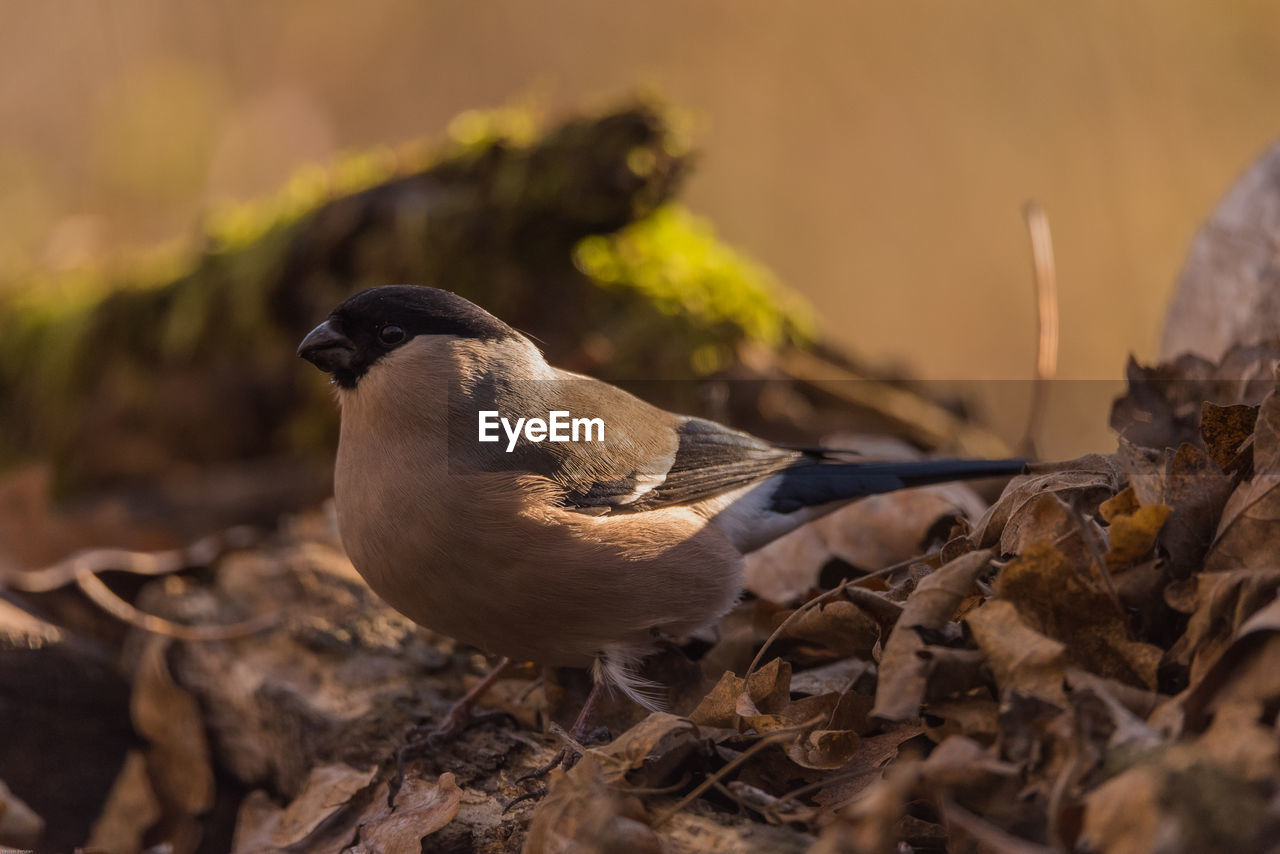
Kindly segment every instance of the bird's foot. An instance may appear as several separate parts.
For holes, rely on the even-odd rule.
[[[478,723],[501,718],[509,719],[511,714],[499,709],[476,711],[470,703],[459,700],[439,722],[418,724],[411,728],[395,756],[396,772],[395,781],[402,781],[407,763],[458,737],[468,728]]]
[[[584,749],[581,745],[567,740],[547,763],[519,777],[514,781],[517,785],[534,780],[539,780],[548,776],[557,766],[567,772],[575,766],[584,754]]]
[[[494,709],[477,711],[468,704],[460,702],[453,705],[443,718],[438,722],[417,724],[410,729],[400,750],[411,758],[427,749],[437,747],[460,736],[465,730],[476,724],[501,718],[510,718],[510,714],[504,710]]]
[[[567,734],[557,726],[552,725],[552,732],[561,738],[562,745],[550,761],[542,766],[517,778],[517,784],[545,777],[558,766],[567,772],[575,766],[585,753],[586,745],[609,741],[611,734],[607,727],[599,725],[585,735],[574,730]]]
[[[391,783],[391,798],[398,791],[404,779],[406,767],[411,760],[418,758],[461,735],[466,729],[475,724],[499,718],[510,718],[509,714],[502,710],[485,710],[477,712],[470,705],[460,701],[453,706],[441,721],[435,724],[418,724],[411,727],[404,742],[395,753],[395,773]]]
[[[509,715],[501,710],[488,710],[477,713],[474,708],[476,703],[511,664],[509,657],[502,657],[488,674],[454,703],[441,721],[434,725],[418,725],[411,729],[403,744],[396,753],[396,781],[402,780],[407,761],[458,736],[469,726],[475,723]]]
[[[586,750],[586,745],[609,740],[611,734],[606,726],[599,726],[586,737],[579,736],[575,738],[573,733],[566,733],[557,726],[552,725],[552,732],[561,738],[562,745],[549,762],[517,778],[514,783],[518,785],[535,780],[542,780],[558,767],[568,772],[580,761]],[[525,801],[538,799],[547,794],[547,787],[540,787],[515,798],[504,806],[504,812]]]

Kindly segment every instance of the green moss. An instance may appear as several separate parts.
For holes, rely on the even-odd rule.
[[[807,345],[815,339],[815,326],[811,311],[803,300],[782,288],[769,270],[718,240],[710,223],[671,203],[613,235],[592,235],[579,242],[572,253],[576,267],[602,288],[629,291],[641,296],[665,315],[684,318],[703,329],[727,328],[726,344],[739,337],[752,340],[773,349],[788,345]],[[723,367],[723,358],[704,345],[693,349],[690,355],[695,374],[704,375]]]
[[[322,204],[335,198],[370,188],[393,178],[413,162],[417,157],[401,156],[394,150],[384,146],[367,151],[342,155],[329,166],[310,164],[297,170],[281,190],[272,196],[244,203],[226,205],[212,211],[205,219],[205,230],[212,246],[221,251],[231,252],[250,246],[275,229],[291,225]]]
[[[515,145],[528,145],[534,143],[543,129],[534,107],[510,107],[490,110],[468,110],[460,114],[449,123],[447,132],[450,139],[465,148],[481,149],[499,141]]]
[[[0,289],[0,315],[8,331],[0,343],[0,452],[8,461],[39,454],[55,461],[61,482],[71,485],[161,474],[173,466],[311,450],[327,460],[334,437],[334,408],[321,379],[306,371],[293,354],[298,340],[323,313],[356,289],[397,281],[451,288],[542,339],[553,362],[621,381],[664,380],[668,406],[696,406],[695,383],[669,382],[703,377],[732,365],[744,340],[774,349],[812,342],[813,322],[805,304],[786,292],[765,268],[718,240],[709,224],[670,202],[684,174],[688,118],[647,100],[542,129],[532,109],[467,112],[450,125],[449,140],[348,154],[327,167],[306,166],[272,197],[219,210],[206,217],[201,240],[142,253],[129,262],[76,273],[30,277]]]
[[[327,202],[381,185],[395,178],[419,173],[442,161],[453,159],[467,161],[497,144],[519,147],[535,144],[543,125],[534,109],[526,107],[508,107],[489,110],[469,110],[456,117],[448,126],[448,141],[416,140],[395,147],[384,145],[341,155],[328,165],[309,164],[299,168],[280,191],[264,198],[219,207],[206,216],[204,229],[212,245],[223,251],[235,251],[252,245],[274,230],[291,225]]]

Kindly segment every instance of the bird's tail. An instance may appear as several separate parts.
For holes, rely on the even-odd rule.
[[[803,508],[911,487],[952,481],[1014,476],[1025,472],[1027,461],[1020,459],[988,460],[877,461],[854,463],[818,463],[796,466],[783,471],[777,488],[770,499],[770,509],[778,513],[790,513]]]

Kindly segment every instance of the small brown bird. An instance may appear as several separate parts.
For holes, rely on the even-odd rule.
[[[596,685],[575,729],[579,737],[601,688],[614,687],[652,708],[651,688],[634,669],[662,635],[682,636],[715,623],[740,597],[743,555],[855,498],[911,486],[961,479],[1017,475],[1022,460],[974,461],[848,462],[848,455],[782,447],[710,421],[661,410],[608,383],[550,367],[530,339],[462,297],[433,287],[389,286],[360,291],[305,337],[297,353],[333,376],[342,413],[335,474],[335,497],[342,540],[355,567],[382,598],[417,623],[508,659],[591,668]]]

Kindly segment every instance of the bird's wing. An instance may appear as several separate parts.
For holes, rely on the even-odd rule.
[[[654,454],[641,443],[618,443],[609,449],[607,470],[602,473],[598,456],[578,463],[574,458],[563,460],[552,478],[566,488],[565,503],[586,512],[640,511],[694,503],[755,482],[806,459],[803,453],[774,446],[754,437],[708,420],[689,418],[661,428],[674,434],[674,447]],[[574,447],[574,456],[596,454],[586,443]]]
[[[518,386],[493,382],[476,382],[455,414],[459,421],[451,435],[451,449],[465,448],[468,464],[489,471],[523,471],[549,478],[564,490],[564,504],[589,513],[626,512],[693,503],[756,481],[808,457],[803,451],[781,448],[712,421],[679,416],[653,406],[609,383],[557,370],[552,381],[527,382]],[[603,424],[603,440],[561,442],[531,441],[522,433],[510,448],[505,431],[500,442],[476,444],[476,413],[483,408],[498,411],[514,423],[516,415],[547,417],[550,410],[566,412],[570,418],[597,419]]]
[[[673,461],[662,482],[638,500],[635,509],[652,509],[665,506],[691,504],[758,481],[809,459],[809,455],[800,451],[779,447],[747,434],[704,419],[689,418],[677,427],[678,445]]]

